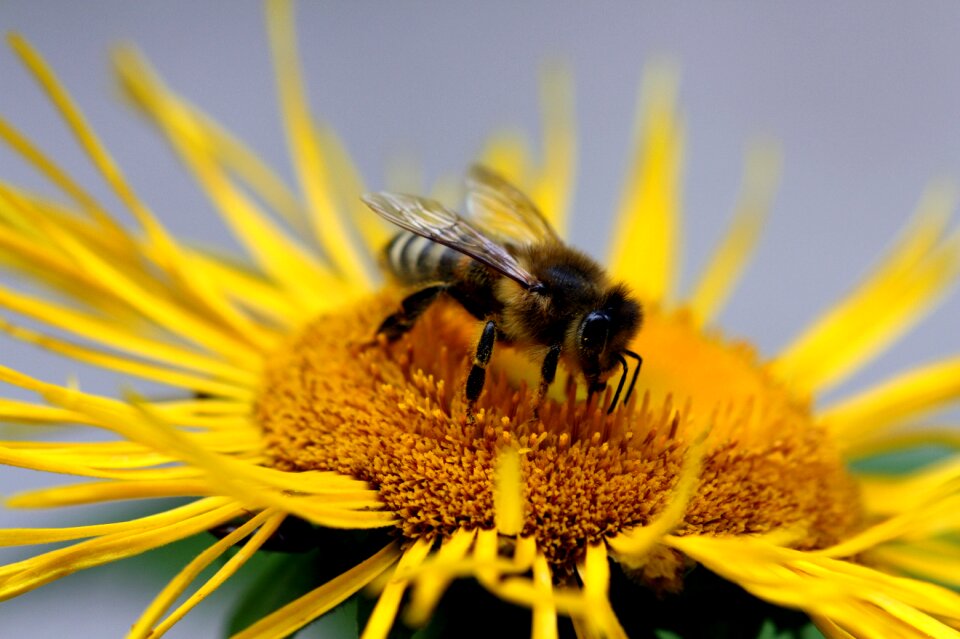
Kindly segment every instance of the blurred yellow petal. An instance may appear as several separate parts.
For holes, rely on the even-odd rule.
[[[344,573],[255,623],[246,629],[235,635],[231,639],[282,639],[333,608],[369,584],[392,566],[400,554],[396,543],[392,543],[374,555]]]
[[[688,301],[689,307],[699,321],[708,324],[720,313],[752,256],[770,209],[780,177],[782,159],[779,147],[770,141],[754,143],[747,151],[743,173],[741,191],[732,221],[724,239],[714,253],[701,274],[699,281]]]
[[[626,281],[643,301],[653,304],[672,304],[679,275],[679,255],[681,244],[680,173],[682,166],[683,128],[676,111],[678,73],[670,65],[662,64],[648,70],[643,78],[640,105],[634,137],[633,155],[615,224],[616,228],[609,251],[609,266],[612,274]]]
[[[941,299],[960,274],[960,233],[944,239],[944,229],[956,199],[952,186],[940,185],[928,190],[915,213],[913,222],[896,245],[859,286],[808,328],[781,353],[774,365],[775,374],[802,388],[821,393],[840,382],[872,358],[928,312],[931,306]]]

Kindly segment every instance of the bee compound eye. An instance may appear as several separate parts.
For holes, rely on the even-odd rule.
[[[593,311],[588,313],[581,323],[579,334],[580,347],[584,350],[592,352],[600,352],[604,347],[608,337],[611,320],[607,314],[600,311]]]

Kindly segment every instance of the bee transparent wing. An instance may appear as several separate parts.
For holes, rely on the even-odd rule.
[[[438,202],[426,198],[386,192],[363,195],[363,201],[374,211],[387,220],[406,230],[458,251],[492,268],[527,288],[539,285],[539,280],[522,267],[505,247],[483,234],[458,215]]]
[[[538,208],[526,195],[498,174],[481,165],[475,165],[470,168],[467,178],[467,208],[472,223],[507,244],[520,245],[538,243],[547,240],[560,241],[559,237]]]

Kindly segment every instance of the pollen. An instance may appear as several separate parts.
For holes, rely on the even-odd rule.
[[[554,391],[534,418],[529,388],[536,387],[538,365],[528,356],[498,343],[476,414],[468,419],[461,392],[481,324],[453,303],[437,302],[405,337],[390,345],[373,338],[378,323],[397,307],[398,293],[389,291],[352,308],[317,318],[270,358],[256,408],[270,464],[285,471],[331,470],[371,483],[398,518],[399,534],[408,539],[447,537],[459,529],[490,528],[495,526],[493,480],[498,450],[510,445],[520,451],[524,504],[523,535],[533,536],[558,575],[571,572],[590,544],[651,521],[669,503],[687,453],[695,440],[706,437],[699,482],[677,534],[735,535],[768,532],[787,527],[800,532],[796,547],[819,548],[835,542],[862,524],[859,496],[824,428],[813,419],[808,401],[790,396],[767,375],[749,348],[703,333],[682,313],[662,314],[653,308],[634,346],[646,360],[631,401],[607,415],[608,397],[585,400],[574,375],[558,375]],[[676,581],[684,562],[678,557],[662,556],[648,564],[647,582]]]

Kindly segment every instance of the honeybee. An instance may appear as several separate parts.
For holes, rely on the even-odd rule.
[[[401,302],[400,309],[382,321],[377,331],[392,342],[411,329],[425,310],[442,295],[453,299],[476,318],[485,322],[463,392],[470,416],[483,389],[487,367],[496,341],[514,345],[542,358],[540,380],[534,406],[536,413],[553,381],[561,356],[570,370],[583,375],[590,395],[606,388],[605,380],[618,365],[623,369],[607,413],[615,410],[629,372],[626,356],[637,361],[624,401],[629,400],[642,364],[641,356],[626,348],[643,323],[642,307],[623,284],[611,282],[603,268],[587,255],[564,244],[539,210],[526,195],[497,174],[481,166],[473,166],[467,176],[467,217],[462,217],[432,199],[386,192],[365,195],[362,199],[374,212],[403,229],[384,248],[383,261],[388,271],[404,285],[420,287]]]

